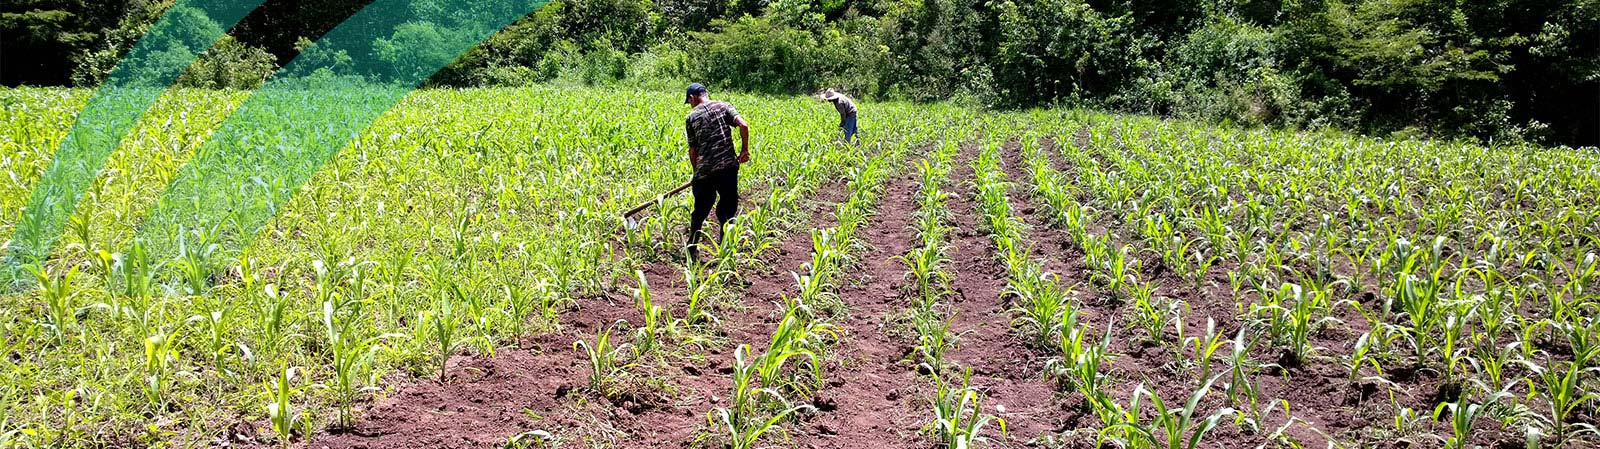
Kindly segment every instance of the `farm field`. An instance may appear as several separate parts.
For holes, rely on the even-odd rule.
[[[1264,130],[1221,129],[1182,122],[1064,110],[985,112],[941,104],[863,104],[861,146],[838,145],[832,108],[808,98],[725,95],[752,124],[753,161],[742,169],[742,216],[692,264],[679,251],[689,214],[687,197],[664,200],[634,222],[619,214],[688,179],[681,98],[670,91],[535,88],[415,91],[316,174],[249,246],[233,251],[202,228],[177,255],[151,254],[133,236],[185,162],[246,93],[179,89],[163,98],[112,156],[33,284],[0,295],[0,447],[622,447],[1471,448],[1596,447],[1600,437],[1600,154],[1592,149],[1503,148]],[[89,91],[25,88],[0,90],[0,234],[10,235],[26,201]]]

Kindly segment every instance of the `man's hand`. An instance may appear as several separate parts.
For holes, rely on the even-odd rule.
[[[741,152],[737,161],[741,164],[748,162],[750,158],[750,152],[749,147],[750,141],[749,137],[750,129],[749,124],[741,117],[736,120],[736,126],[739,128],[741,141]]]

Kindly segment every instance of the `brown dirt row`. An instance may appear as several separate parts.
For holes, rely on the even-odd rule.
[[[1254,377],[1262,401],[1287,400],[1294,417],[1305,422],[1290,427],[1283,433],[1310,448],[1328,444],[1326,434],[1348,438],[1358,429],[1389,426],[1394,408],[1375,386],[1348,382],[1346,370],[1330,359],[1287,368],[1263,370]],[[1227,286],[1227,272],[1239,269],[1237,262],[1221,261],[1208,272],[1208,284],[1196,290],[1192,282],[1163,267],[1158,256],[1146,255],[1141,273],[1159,286],[1157,295],[1180,299],[1190,308],[1183,314],[1188,337],[1204,332],[1207,318],[1215,319],[1220,332],[1230,339],[1245,322],[1240,319],[1233,294]],[[1140,373],[1141,379],[1169,400],[1185,397],[1200,385],[1192,372],[1180,371],[1170,348],[1146,342],[1144,332],[1123,326],[1116,332],[1113,344],[1123,356],[1115,359],[1114,372]],[[1349,354],[1358,335],[1366,330],[1366,322],[1354,311],[1343,307],[1334,314],[1345,324],[1330,326],[1313,335],[1313,342],[1325,354]],[[1430,375],[1401,376],[1391,376],[1401,388],[1396,398],[1399,404],[1425,413],[1431,411],[1430,397],[1439,389],[1439,380]],[[1081,260],[1082,255],[1070,246],[1064,232],[1044,225],[1044,218],[1024,213],[1025,220],[1036,229],[1044,230],[1040,237],[1072,259]],[[1263,435],[1242,433],[1231,426],[1222,426],[1209,439],[1229,446],[1254,446],[1264,443]],[[1481,425],[1472,440],[1488,447],[1520,447],[1520,438]],[[1053,139],[1041,143],[1055,169],[1070,176],[1074,169],[1062,160]],[[1102,223],[1097,231],[1114,230],[1118,244],[1129,243],[1138,235],[1129,223],[1113,226]],[[1282,354],[1263,341],[1252,352],[1252,358],[1270,363],[1279,362]],[[1020,155],[1011,150],[1005,156],[1018,163],[1007,165],[1014,179],[1027,185]],[[1261,425],[1268,432],[1283,424],[1288,419],[1278,412]],[[1087,128],[1074,137],[1079,150],[1088,151]],[[1170,327],[1160,338],[1169,344],[1178,337]],[[1124,311],[1120,322],[1130,322],[1132,311]],[[1214,386],[1213,395],[1218,395],[1226,379]],[[1226,366],[1218,362],[1212,373]],[[1449,430],[1441,427],[1434,430],[1448,434]],[[1220,406],[1215,399],[1204,402]],[[1105,308],[1091,303],[1088,308]]]
[[[1028,229],[1026,236],[1034,245],[1033,256],[1043,260],[1047,271],[1061,275],[1063,282],[1076,285],[1074,292],[1079,304],[1080,324],[1098,335],[1111,325],[1113,356],[1110,371],[1115,381],[1113,395],[1125,404],[1131,401],[1139,387],[1156,392],[1167,402],[1181,404],[1200,384],[1191,373],[1181,368],[1167,348],[1150,341],[1143,329],[1133,324],[1135,314],[1130,308],[1090,284],[1091,268],[1085,265],[1084,254],[1076,248],[1065,231],[1052,227],[1045,212],[1034,205],[1033,184],[1017,142],[1011,142],[1001,149],[1003,168],[1015,186],[1010,197],[1014,209]],[[1251,447],[1264,443],[1259,437],[1249,438],[1223,426],[1208,437],[1206,441],[1224,443],[1223,447]],[[1220,386],[1216,386],[1199,412],[1200,417],[1224,406],[1219,398]],[[1061,398],[1062,406],[1075,410],[1086,410],[1089,405],[1080,393]],[[1187,326],[1190,334],[1204,330],[1204,313],[1185,313],[1186,323],[1198,317],[1199,327]],[[1085,414],[1078,425],[1094,429],[1102,424],[1091,414]],[[1097,222],[1088,224],[1090,232],[1104,233],[1111,229],[1106,223]],[[1071,173],[1058,158],[1051,154],[1052,167],[1063,173]],[[1092,437],[1070,440],[1078,445],[1092,445]],[[1047,154],[1057,150],[1051,141],[1040,144]],[[1158,338],[1169,342],[1177,337],[1169,330]],[[1232,319],[1219,319],[1219,328],[1224,326]],[[1170,286],[1163,285],[1158,295],[1169,291]]]
[[[976,194],[972,163],[980,149],[976,145],[966,144],[960,150],[952,174],[956,187],[949,203],[954,230],[951,236],[954,294],[950,301],[955,309],[951,332],[960,336],[956,348],[949,353],[949,358],[972,370],[972,386],[986,394],[985,412],[996,414],[1007,421],[1008,433],[1002,438],[993,438],[1002,447],[1020,447],[1039,437],[1077,427],[1082,414],[1061,407],[1053,398],[1056,392],[1040,378],[1046,360],[1029,349],[1025,340],[1012,331],[1008,301],[1003,297],[1006,275],[997,257],[993,243],[981,230],[979,213],[975,202]]]
[[[731,389],[722,373],[730,368],[732,346],[709,344],[703,358],[641,368],[632,390],[643,393],[611,401],[588,391],[589,360],[570,346],[577,340],[593,343],[598,330],[622,319],[631,328],[642,324],[642,316],[627,294],[614,291],[606,299],[590,301],[560,317],[561,329],[524,339],[524,349],[502,348],[492,357],[466,354],[452,358],[447,382],[413,378],[368,408],[354,429],[317,434],[306,446],[320,448],[500,448],[515,434],[542,429],[569,443],[608,444],[614,447],[683,447],[697,439],[709,412]],[[721,334],[729,341],[762,344],[776,320],[774,310],[789,277],[787,273],[745,274],[748,284],[737,307],[721,310]],[[764,257],[766,266],[796,268],[809,258],[810,238],[804,227],[830,226],[832,205],[843,199],[844,183],[831,183],[820,188],[809,206],[809,218],[781,240],[780,246]],[[659,261],[642,267],[657,302],[681,311],[686,297],[679,267]],[[613,342],[631,341],[631,335],[613,334]]]
[[[890,449],[922,447],[917,433],[926,418],[926,406],[917,390],[918,380],[910,365],[900,362],[910,350],[909,341],[889,335],[888,324],[895,315],[909,306],[909,299],[903,291],[905,266],[891,258],[906,253],[916,241],[911,227],[915,208],[916,179],[902,173],[886,180],[876,214],[857,235],[867,246],[853,274],[851,283],[841,288],[840,297],[848,309],[844,318],[835,323],[846,337],[832,350],[839,360],[826,370],[829,383],[819,391],[815,403],[820,412],[809,418],[796,435],[797,446],[805,448],[863,448]]]

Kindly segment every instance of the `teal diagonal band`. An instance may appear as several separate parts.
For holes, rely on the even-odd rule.
[[[256,236],[312,175],[379,117],[428,78],[493,33],[544,4],[528,0],[377,0],[318,40],[236,109],[197,151],[140,226],[138,235],[158,257],[174,256],[179,249],[221,248],[207,251],[229,261]]]
[[[40,262],[49,256],[87,188],[103,167],[108,157],[153,103],[202,52],[209,48],[230,28],[263,2],[259,0],[181,0],[164,14],[118,63],[91,97],[60,144],[34,188],[28,202],[22,210],[0,263],[0,286],[11,285],[23,279],[18,275],[20,266]]]

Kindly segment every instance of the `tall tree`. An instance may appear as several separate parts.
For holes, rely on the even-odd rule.
[[[11,0],[0,3],[0,85],[13,86],[24,84],[35,85],[63,85],[69,82],[79,56],[102,43],[107,29],[117,26],[131,2],[145,3],[145,0]]]

